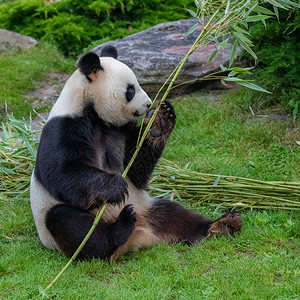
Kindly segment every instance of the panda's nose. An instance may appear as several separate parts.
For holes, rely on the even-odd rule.
[[[150,108],[151,104],[150,102],[148,105],[147,103],[147,108]]]

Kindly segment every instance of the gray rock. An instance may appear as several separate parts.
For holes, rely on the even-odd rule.
[[[17,49],[27,49],[37,44],[37,41],[33,38],[28,36],[22,35],[18,33],[3,29],[0,29],[0,53],[1,53]]]
[[[198,36],[202,29],[200,26],[189,36],[185,35],[188,31],[195,23],[196,19],[189,19],[172,22],[163,23],[138,33],[129,36],[117,41],[111,41],[100,45],[91,50],[100,55],[101,49],[106,45],[112,45],[117,48],[119,55],[118,59],[128,65],[135,73],[142,87],[152,96],[156,93],[177,65],[184,57]],[[215,44],[211,44],[207,47],[203,47],[192,54],[187,61],[179,74],[176,84],[180,84],[198,77],[202,77],[219,69],[219,64],[228,62],[231,52],[231,47],[227,47],[219,51],[212,61],[208,64],[208,60],[216,46]],[[191,85],[182,85],[174,90],[176,94],[188,91],[192,91]]]

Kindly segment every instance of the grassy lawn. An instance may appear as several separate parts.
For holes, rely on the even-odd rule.
[[[75,262],[47,295],[53,299],[299,299],[300,291],[300,212],[248,210],[242,212],[244,224],[242,232],[239,236],[206,240],[192,247],[179,244],[175,245],[161,245],[125,256],[117,262],[111,264],[98,260],[87,262]],[[188,164],[191,169],[209,173],[238,176],[266,180],[300,181],[300,148],[296,142],[300,137],[299,123],[266,119],[254,122],[248,108],[252,100],[250,95],[242,90],[227,92],[217,101],[208,100],[209,96],[198,93],[173,100],[177,115],[177,124],[164,152],[164,157],[171,160],[181,166]],[[28,299],[37,298],[39,286],[46,287],[68,260],[56,251],[45,249],[39,240],[35,229],[29,201],[29,194],[19,199],[0,198],[0,299]],[[1,72],[16,78],[16,71],[22,61],[24,65],[22,76],[14,86],[4,78],[0,86],[7,94],[7,101],[12,108],[16,109],[18,116],[27,116],[30,109],[13,102],[14,97],[21,99],[28,90],[33,88],[24,57],[31,61],[32,65],[36,65],[35,79],[42,79],[52,67],[64,72],[72,69],[69,61],[65,63],[55,50],[42,46],[31,52],[12,56],[0,57]],[[186,206],[204,214],[210,218],[217,218],[224,212],[220,209],[199,206],[195,203],[182,203]],[[270,112],[261,110],[259,114],[267,114]],[[6,60],[11,62],[9,70]],[[44,52],[45,62],[41,59]],[[23,80],[28,80],[28,87]],[[19,64],[15,60],[17,55]]]

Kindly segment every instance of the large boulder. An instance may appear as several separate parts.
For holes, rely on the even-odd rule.
[[[95,51],[99,55],[103,47],[109,44],[117,48],[119,55],[118,59],[128,65],[135,73],[141,85],[151,96],[156,93],[178,64],[184,57],[202,30],[201,26],[187,37],[186,34],[191,27],[195,24],[196,19],[187,19],[173,22],[163,23],[135,34],[126,37],[120,40],[107,42],[96,47],[91,51]],[[211,44],[198,50],[191,55],[185,64],[176,82],[178,84],[192,80],[198,77],[202,77],[219,69],[220,63],[225,64],[229,59],[231,51],[231,47],[227,47],[219,51],[212,61],[208,64],[208,60],[216,46],[213,42]],[[174,90],[177,94],[183,91],[192,90],[190,85],[183,85]]]
[[[11,50],[20,49],[27,49],[37,44],[37,42],[34,38],[4,29],[0,29],[0,53],[6,52]]]

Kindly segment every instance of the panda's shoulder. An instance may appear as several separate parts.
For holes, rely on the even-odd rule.
[[[67,114],[65,115],[55,116],[48,120],[43,129],[43,134],[50,136],[53,138],[58,137],[63,137],[67,139],[67,140],[82,136],[89,137],[92,133],[94,128],[97,128],[100,132],[102,128],[105,131],[106,127],[103,121],[98,116],[94,110],[88,105],[80,114],[76,115]]]

